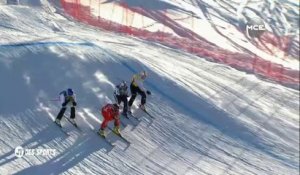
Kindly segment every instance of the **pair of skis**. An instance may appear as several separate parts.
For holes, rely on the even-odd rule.
[[[64,116],[67,120],[68,121],[79,131],[82,132],[81,128],[78,126],[76,122],[72,122],[70,118],[65,115]]]
[[[60,129],[65,135],[70,136],[70,134],[63,128],[61,124],[56,123],[56,121],[54,121],[55,125],[57,125]]]
[[[62,128],[62,125],[57,123],[55,120],[54,122],[60,129],[65,135],[70,136],[70,133],[69,135],[68,130],[67,132],[63,126]]]
[[[126,117],[124,114],[121,114],[121,116],[125,118],[135,127],[138,125],[140,120],[138,120],[140,119],[128,113]],[[126,125],[121,119],[120,119],[120,121],[124,128]]]
[[[112,128],[108,127],[108,128],[110,131],[110,133],[112,133],[121,139],[128,144],[131,144],[129,141],[120,134],[115,133]],[[105,136],[100,135],[98,131],[96,131],[96,134],[100,137],[104,139],[105,141],[106,142],[112,146],[116,146]]]
[[[150,118],[155,119],[155,117],[146,110],[144,109],[139,108],[141,109],[141,110],[147,114]]]
[[[68,122],[69,121],[78,131],[82,132],[82,131],[78,125],[70,120],[70,118],[68,118],[68,117],[64,115],[64,118],[66,118]],[[56,121],[53,122],[60,128],[62,132],[68,136],[70,135],[62,126],[61,124],[56,123]]]
[[[107,144],[113,147],[115,146],[109,139],[104,136],[101,136],[99,132],[100,131],[97,131],[93,129],[92,128],[93,133],[94,133],[99,137],[103,139]]]
[[[154,119],[156,118],[145,109],[139,108],[140,109],[150,117],[150,118]],[[131,117],[136,119],[136,120],[140,121],[140,118],[133,115],[132,112],[128,112],[128,113]]]

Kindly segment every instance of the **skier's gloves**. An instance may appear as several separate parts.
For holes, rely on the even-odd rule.
[[[76,107],[77,105],[77,103],[75,102],[73,102],[73,106]]]
[[[151,92],[148,90],[145,92],[149,95],[151,95]]]

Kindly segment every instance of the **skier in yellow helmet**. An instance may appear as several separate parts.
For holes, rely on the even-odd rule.
[[[137,95],[137,94],[141,95],[141,104],[138,106],[143,110],[145,110],[145,106],[144,106],[146,102],[146,92],[149,95],[151,95],[151,92],[145,89],[143,85],[144,80],[146,79],[147,75],[146,71],[143,71],[137,74],[134,74],[130,85],[131,97],[128,104],[129,108],[128,107],[128,112],[131,113],[131,107]]]

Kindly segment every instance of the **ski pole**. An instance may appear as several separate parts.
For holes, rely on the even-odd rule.
[[[50,99],[52,100],[48,100],[51,101],[60,101],[60,99]]]

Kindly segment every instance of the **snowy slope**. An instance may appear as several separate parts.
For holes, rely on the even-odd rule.
[[[299,174],[299,91],[270,82],[220,64],[209,62],[192,55],[154,43],[103,31],[72,21],[59,14],[45,1],[36,1],[30,6],[0,6],[0,77],[1,81],[0,102],[0,174],[180,174],[288,174]],[[148,100],[149,111],[157,118],[151,119],[135,108],[134,114],[142,119],[135,128],[132,121],[121,119],[127,125],[122,128],[122,133],[132,144],[128,144],[114,137],[117,146],[112,148],[106,144],[93,133],[92,129],[98,129],[102,119],[98,109],[104,104],[113,100],[112,92],[115,83],[123,79],[129,81],[133,73],[145,69],[150,74],[145,86],[154,93]],[[66,121],[62,123],[71,136],[64,135],[52,122],[59,111],[60,106],[55,100],[59,91],[72,86],[78,95],[77,121],[84,132],[79,132]],[[16,158],[13,151],[18,145],[27,148],[47,148],[56,149],[57,154],[49,156],[27,156]]]

